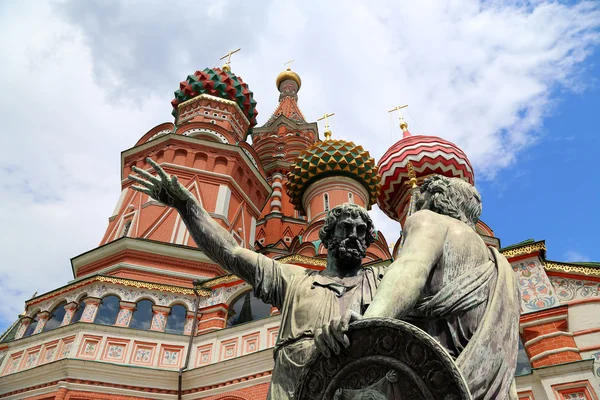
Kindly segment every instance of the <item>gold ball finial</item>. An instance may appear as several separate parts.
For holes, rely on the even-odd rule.
[[[229,63],[227,63],[223,65],[222,70],[227,72],[231,72],[231,69]]]

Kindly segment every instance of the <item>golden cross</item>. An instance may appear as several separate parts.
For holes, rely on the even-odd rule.
[[[291,70],[290,66],[292,62],[293,63],[295,60],[293,59],[291,60],[290,60],[284,63],[284,65],[287,65],[287,70]]]
[[[389,113],[391,113],[397,111],[398,111],[400,123],[400,127],[402,130],[403,131],[407,131],[408,125],[404,119],[400,111],[402,109],[408,107],[408,104],[406,104],[402,106],[397,106],[389,111]]]
[[[220,60],[227,58],[227,60],[223,68],[225,70],[230,71],[230,62],[231,56],[241,50],[241,48],[239,48],[233,51],[229,51],[227,54],[220,58]]]
[[[335,113],[331,113],[329,114],[325,113],[324,116],[316,120],[318,121],[325,120],[325,128],[324,135],[326,140],[328,140],[331,138],[332,132],[329,130],[328,117],[330,117],[335,115]]]

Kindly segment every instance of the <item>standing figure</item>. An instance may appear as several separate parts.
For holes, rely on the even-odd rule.
[[[384,273],[384,267],[362,268],[362,261],[366,254],[367,247],[376,239],[372,221],[365,209],[353,204],[343,204],[330,210],[319,236],[328,251],[326,268],[322,271],[309,270],[299,266],[284,264],[245,248],[240,247],[232,235],[219,225],[203,208],[192,194],[179,183],[176,176],[170,176],[151,159],[147,159],[156,171],[156,176],[138,168],[132,168],[139,176],[129,176],[141,185],[132,188],[148,195],[160,202],[175,208],[181,216],[198,247],[209,257],[223,268],[244,280],[252,286],[257,297],[279,309],[282,315],[281,326],[274,352],[275,362],[268,399],[281,400],[292,398],[301,370],[317,347],[326,354],[331,351],[338,354],[349,343],[343,332],[347,325],[330,328],[330,322],[343,314],[348,317],[343,320],[349,322],[354,319],[368,307]]]
[[[435,175],[426,179],[421,187],[415,213],[407,218],[404,229],[404,243],[397,259],[390,265],[373,301],[364,314],[364,318],[386,317],[406,320],[420,327],[442,344],[454,359],[466,381],[474,400],[517,400],[514,378],[518,353],[520,297],[516,276],[507,260],[494,248],[487,246],[474,229],[481,213],[481,200],[479,192],[471,185],[463,180]],[[348,323],[343,316],[330,324],[337,327],[346,327]]]

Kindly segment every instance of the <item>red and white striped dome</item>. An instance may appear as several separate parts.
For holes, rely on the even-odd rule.
[[[382,186],[377,203],[381,210],[392,219],[402,222],[406,216],[406,209],[409,199],[409,186],[405,183],[409,181],[407,163],[411,163],[416,173],[417,177],[421,179],[432,174],[439,174],[444,176],[460,178],[474,185],[474,174],[472,166],[465,153],[453,143],[434,136],[412,135],[405,129],[404,138],[394,144],[383,156],[378,163]]]

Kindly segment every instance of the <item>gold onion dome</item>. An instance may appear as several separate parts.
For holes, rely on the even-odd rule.
[[[375,161],[370,156],[369,152],[364,150],[362,146],[342,140],[329,139],[317,143],[304,151],[298,156],[287,175],[286,190],[291,202],[296,210],[303,211],[302,198],[304,193],[309,186],[320,179],[329,176],[346,176],[355,180],[362,184],[368,192],[369,200],[367,210],[376,202],[380,189],[380,178]]]
[[[287,69],[279,74],[276,79],[276,86],[278,90],[279,90],[281,83],[289,79],[293,80],[297,85],[299,90],[301,86],[301,79],[299,75],[291,70],[292,69],[288,68]]]

